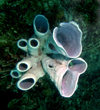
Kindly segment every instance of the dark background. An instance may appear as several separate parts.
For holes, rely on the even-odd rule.
[[[100,110],[100,7],[100,2],[95,0],[0,0],[0,110],[55,110]],[[28,39],[34,32],[32,24],[32,22],[34,18],[37,14],[42,14],[44,15],[48,18],[50,25],[51,32],[60,22],[68,22],[72,20],[78,23],[83,33],[82,41],[83,47],[83,51],[81,55],[82,58],[85,59],[88,64],[88,68],[86,72],[80,76],[80,79],[78,84],[78,88],[74,95],[70,98],[65,98],[61,97],[54,85],[50,80],[47,75],[36,83],[35,87],[30,90],[26,92],[19,91],[16,85],[17,80],[11,78],[9,74],[11,70],[15,67],[16,63],[21,60],[24,56],[25,55],[22,51],[18,49],[16,45],[17,41],[18,40],[22,38]]]

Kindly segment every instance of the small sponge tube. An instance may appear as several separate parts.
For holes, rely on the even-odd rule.
[[[27,52],[27,40],[25,39],[21,39],[17,41],[17,45],[18,47],[19,48],[24,51]]]
[[[37,67],[33,67],[28,71],[26,71],[28,72],[24,74],[17,83],[17,87],[21,90],[25,91],[30,89],[35,85],[39,78],[43,77],[45,74],[42,69],[41,65],[40,64],[36,66],[39,66]]]

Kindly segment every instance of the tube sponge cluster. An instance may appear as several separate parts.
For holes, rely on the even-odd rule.
[[[82,51],[82,42],[81,44],[82,36],[82,32],[77,23],[73,21],[66,23],[65,22],[61,23],[60,24],[59,26],[54,28],[53,33],[49,30],[49,24],[48,20],[45,16],[41,15],[36,15],[33,21],[34,35],[32,35],[32,37],[27,40],[26,39],[22,39],[18,40],[17,44],[18,48],[19,48],[25,52],[26,52],[26,57],[24,58],[16,64],[16,66],[10,73],[11,77],[14,78],[18,79],[17,86],[19,89],[25,91],[30,89],[35,85],[39,78],[43,77],[46,74],[48,74],[51,80],[55,85],[59,92],[61,96],[66,97],[71,97],[74,93],[76,89],[78,84],[79,76],[85,72],[87,68],[87,63],[83,59],[79,57]]]

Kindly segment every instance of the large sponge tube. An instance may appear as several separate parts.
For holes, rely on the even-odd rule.
[[[40,38],[42,38],[43,36],[43,38],[47,36],[49,32],[49,26],[48,19],[44,16],[39,14],[39,15],[36,16],[33,21],[33,26],[35,34]]]
[[[70,63],[73,62],[74,65],[74,62],[73,60],[64,61],[66,60],[58,60],[52,59],[49,57],[44,57],[43,61],[42,59],[42,64],[44,69],[48,74],[50,77],[50,78],[54,83],[58,90],[61,95],[61,96],[66,97],[71,97],[74,93],[77,87],[77,85],[79,78],[80,74],[81,74],[86,71],[87,65],[83,60],[79,59],[75,59],[77,62],[76,61],[74,66],[73,64],[73,67],[70,66]]]
[[[56,44],[60,50],[61,53],[64,55],[70,58],[75,58],[79,57],[82,51],[82,46],[81,42],[82,38],[82,32],[79,27],[77,23],[76,25],[76,22],[72,21],[68,23],[60,23],[60,26],[59,27],[55,27],[53,31],[53,38]],[[64,52],[62,53],[62,49]]]

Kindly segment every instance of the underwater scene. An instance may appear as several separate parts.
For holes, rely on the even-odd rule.
[[[0,110],[100,110],[100,0],[0,0]]]

